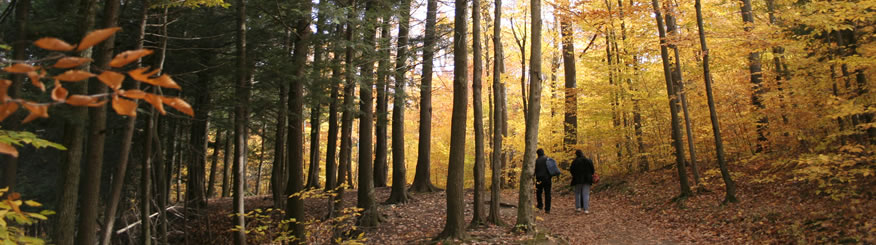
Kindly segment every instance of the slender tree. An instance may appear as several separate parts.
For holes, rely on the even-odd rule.
[[[373,173],[374,183],[374,187],[386,187],[388,166],[387,161],[388,150],[387,145],[388,106],[387,83],[387,77],[389,73],[390,57],[390,45],[391,41],[390,30],[392,28],[389,22],[390,15],[389,11],[382,11],[383,13],[381,17],[380,32],[378,55],[378,67],[376,83],[377,95],[375,118],[376,116],[375,133],[376,137],[375,154]]]
[[[503,84],[501,80],[501,75],[504,71],[504,67],[501,37],[501,24],[502,16],[501,14],[502,4],[501,0],[494,0],[494,14],[495,14],[493,30],[494,55],[493,70],[493,96],[494,102],[493,117],[494,126],[492,131],[493,137],[493,150],[491,160],[491,187],[490,209],[487,221],[492,224],[501,225],[502,223],[499,204],[501,200],[500,192],[501,190],[501,170],[503,154],[503,140],[502,129],[504,128],[503,111],[503,104],[504,98],[502,93],[503,89]]]
[[[275,208],[285,208],[286,198],[285,193],[286,189],[287,175],[286,169],[287,163],[287,154],[286,149],[288,118],[289,84],[285,81],[280,81],[278,85],[279,89],[279,100],[277,104],[277,120],[274,151],[274,159],[272,165],[272,175],[271,179],[273,203]],[[292,48],[291,39],[291,32],[287,31],[284,40],[284,51],[289,54]]]
[[[373,136],[374,116],[373,112],[374,100],[372,93],[374,74],[374,62],[373,55],[376,55],[375,48],[375,38],[377,27],[377,20],[379,9],[385,8],[384,1],[379,1],[375,0],[366,2],[364,22],[364,41],[365,45],[363,57],[364,62],[360,68],[361,79],[360,80],[360,102],[358,175],[357,207],[363,210],[358,222],[359,226],[369,227],[376,226],[380,223],[380,219],[375,198],[373,178],[372,143]]]
[[[352,20],[355,20],[357,15],[355,0],[349,0],[347,14],[346,31],[344,39],[346,41],[344,55],[344,95],[341,131],[341,141],[337,179],[337,184],[340,186],[346,182],[351,171],[352,145],[352,133],[353,115],[355,112],[354,104],[355,78],[355,72],[353,64],[354,54],[353,45],[351,45],[352,39],[356,30],[356,23]],[[344,188],[338,188],[338,192],[335,198],[335,210],[341,210],[343,202]]]
[[[340,64],[343,51],[342,46],[340,42],[332,42],[330,47],[333,49],[333,57],[331,63],[332,76],[330,82],[330,96],[327,143],[325,176],[326,180],[325,189],[328,193],[332,191],[337,187],[337,143],[339,123],[338,118],[339,101],[340,101],[339,93],[342,73]],[[336,24],[336,30],[334,34],[336,38],[342,38],[344,32],[342,24]],[[332,215],[334,201],[330,198],[328,203],[329,205],[329,216]]]
[[[311,102],[311,116],[310,165],[308,169],[307,181],[305,187],[308,188],[320,188],[319,181],[320,141],[321,109],[324,98],[326,80],[323,76],[324,62],[325,37],[324,33],[326,28],[328,27],[327,18],[325,14],[326,9],[326,0],[321,0],[317,6],[318,11],[317,16],[316,31],[311,39],[313,47],[313,59],[309,89]]]
[[[535,222],[531,203],[532,191],[532,182],[536,158],[535,154],[538,143],[538,133],[540,109],[542,79],[541,64],[542,57],[541,46],[541,30],[542,26],[541,9],[541,0],[531,0],[532,39],[531,44],[530,79],[529,110],[526,117],[525,136],[525,144],[524,155],[520,179],[518,210],[516,228],[530,232],[534,227]]]
[[[674,68],[672,72],[673,84],[675,87],[678,98],[681,102],[681,107],[684,117],[686,134],[687,138],[690,157],[690,166],[693,173],[695,185],[699,183],[699,173],[697,169],[696,158],[696,152],[694,146],[694,137],[692,134],[691,123],[686,96],[684,89],[684,81],[682,75],[681,61],[678,47],[674,42],[669,43],[669,48],[673,50],[675,60],[674,61]],[[676,17],[675,19],[674,6],[669,2],[667,9],[666,18],[666,24],[668,35],[672,37],[677,37],[679,34],[677,30]]]
[[[685,169],[684,150],[679,116],[678,115],[678,97],[673,83],[672,70],[670,63],[670,59],[666,41],[666,34],[659,0],[652,0],[652,4],[654,11],[658,28],[658,32],[660,39],[661,54],[663,65],[671,116],[672,138],[672,142],[675,152],[677,168],[680,181],[680,187],[681,193],[678,198],[689,197],[692,193],[687,178]]]
[[[216,127],[216,136],[213,145],[213,152],[211,158],[210,174],[209,175],[207,189],[207,198],[213,197],[215,193],[215,182],[218,165],[218,157],[220,150],[220,143],[222,140],[222,134],[223,130]]]
[[[397,47],[396,64],[394,74],[395,82],[392,121],[392,153],[393,161],[392,165],[393,171],[392,184],[392,188],[390,196],[386,203],[407,203],[409,195],[406,188],[406,174],[404,132],[404,113],[406,101],[405,87],[406,79],[405,75],[410,68],[408,65],[408,51],[409,33],[411,13],[411,0],[400,0],[398,16],[399,21]]]
[[[98,206],[100,190],[100,182],[102,170],[106,133],[107,109],[105,104],[97,107],[89,109],[88,144],[86,155],[85,171],[82,172],[82,182],[80,188],[81,197],[80,202],[79,236],[77,238],[77,244],[97,244],[97,238],[98,222]],[[101,69],[109,69],[109,62],[113,56],[114,43],[115,37],[111,36],[97,46],[95,54],[95,65]],[[120,4],[119,0],[107,0],[104,7],[104,19],[102,25],[105,29],[118,26],[118,15]],[[108,92],[107,86],[96,80],[89,82],[90,94],[99,94]],[[29,9],[30,1],[25,1],[22,5]],[[16,13],[16,15],[28,13]]]
[[[18,60],[27,60],[27,49],[30,44],[27,40],[28,36],[29,20],[29,14],[31,7],[31,0],[19,0],[14,3],[15,17],[15,36],[16,42],[12,43],[13,49],[13,59]],[[17,179],[18,157],[8,156],[0,156],[5,164],[3,169],[2,180],[0,180],[0,188],[9,188],[7,193],[14,193]],[[25,80],[25,74],[12,74],[10,78],[14,82],[8,89],[8,95],[12,97],[19,97]],[[18,120],[11,119],[3,122],[2,127],[8,130],[17,130],[20,125]]]
[[[466,39],[467,31],[466,14],[467,0],[455,0],[455,7],[453,49],[454,58],[453,105],[451,121],[451,134],[446,191],[446,199],[447,217],[443,231],[439,234],[437,238],[458,239],[466,237],[464,222],[464,176],[465,146],[468,89],[467,72],[468,67]]]
[[[568,16],[560,15],[560,26],[562,38],[562,54],[564,70],[565,90],[564,138],[565,150],[570,151],[577,142],[577,112],[576,65],[574,49],[574,32]]]
[[[484,146],[484,131],[482,93],[483,57],[481,45],[481,9],[480,0],[472,0],[472,33],[473,57],[472,94],[475,137],[475,163],[473,171],[474,177],[474,202],[473,217],[471,223],[472,228],[485,224],[485,207],[483,198],[485,186],[485,164],[486,160]]]
[[[730,175],[725,159],[718,117],[712,90],[712,81],[709,64],[710,53],[706,42],[703,22],[702,5],[701,0],[696,0],[695,4],[697,19],[697,24],[701,49],[703,53],[703,67],[704,79],[710,114],[715,141],[715,147],[718,163],[725,184],[726,194],[723,203],[734,202],[739,202],[735,195],[736,189],[735,184]]]
[[[233,196],[232,223],[239,229],[234,232],[233,239],[235,245],[241,245],[246,244],[245,231],[244,200],[244,189],[246,158],[245,149],[247,145],[246,130],[250,92],[250,86],[248,78],[249,69],[247,64],[246,39],[246,0],[236,0],[236,15],[237,25],[236,56],[235,87],[235,96],[236,101],[234,115],[234,161],[233,159],[234,191]]]
[[[422,79],[420,89],[421,93],[418,150],[418,155],[415,176],[411,187],[411,191],[418,192],[431,192],[440,190],[431,183],[431,119],[432,107],[431,100],[434,51],[436,40],[436,34],[437,0],[427,0],[427,7],[425,33],[423,50]]]
[[[223,168],[222,186],[222,190],[221,197],[229,197],[231,192],[230,191],[233,187],[229,185],[233,185],[231,178],[232,174],[229,170],[231,169],[233,162],[232,158],[233,154],[232,147],[232,141],[236,140],[231,130],[226,130],[226,134],[227,136],[224,145]]]

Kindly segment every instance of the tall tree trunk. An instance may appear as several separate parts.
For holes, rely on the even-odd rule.
[[[57,206],[58,214],[54,240],[60,244],[71,244],[75,241],[77,208],[79,193],[81,166],[85,149],[86,127],[89,117],[87,107],[72,107],[69,121],[65,125],[64,144],[67,148],[66,160],[62,168],[62,176],[59,183],[60,195]],[[94,28],[97,4],[97,0],[85,0],[80,2],[78,16],[82,19],[79,19],[79,31],[83,36]],[[70,94],[88,94],[88,83],[75,83],[66,86]],[[79,53],[80,57],[88,58],[92,56],[93,47]],[[90,71],[89,66],[83,65],[80,70]],[[99,174],[96,181],[99,185]]]
[[[465,145],[468,89],[467,72],[468,65],[466,40],[467,30],[466,16],[467,0],[455,0],[455,7],[453,49],[454,60],[453,99],[453,105],[451,123],[451,133],[446,190],[446,221],[443,231],[437,236],[440,238],[457,239],[466,237],[464,224],[465,219],[464,210],[464,175]]]
[[[502,159],[504,155],[502,129],[504,128],[503,111],[502,107],[504,99],[502,92],[503,86],[501,79],[501,75],[504,71],[503,53],[501,39],[501,24],[502,16],[501,14],[502,4],[501,0],[494,0],[494,11],[495,11],[493,35],[494,50],[493,77],[493,90],[494,108],[493,112],[494,118],[494,126],[492,131],[493,135],[493,147],[491,166],[491,187],[490,209],[487,221],[492,224],[499,225],[503,223],[501,218],[500,207],[501,175]]]
[[[418,157],[415,176],[411,187],[411,191],[418,192],[432,192],[440,190],[431,183],[431,116],[432,110],[431,97],[433,69],[434,49],[436,41],[436,30],[435,30],[437,10],[437,0],[427,0],[427,8],[425,34],[423,51],[422,78],[420,90],[421,93],[418,150]]]
[[[574,34],[572,26],[569,22],[569,17],[561,15],[560,20],[562,39],[562,44],[565,87],[565,103],[564,126],[564,143],[566,151],[571,151],[577,143],[577,91],[576,87],[577,83],[576,76],[576,65],[574,49]]]
[[[340,42],[336,41],[331,43],[331,47],[334,55],[330,65],[332,70],[332,76],[329,84],[330,88],[328,128],[325,177],[326,178],[325,191],[332,192],[337,186],[337,160],[338,124],[339,92],[341,80],[341,61],[342,51]],[[340,39],[343,38],[343,24],[336,24],[336,29],[335,34],[331,37]],[[334,201],[329,197],[329,216],[333,214]]]
[[[386,187],[388,169],[387,162],[388,149],[387,148],[388,103],[387,88],[387,80],[389,65],[391,39],[390,32],[390,14],[387,10],[382,16],[380,27],[381,31],[379,42],[378,60],[379,58],[376,85],[377,93],[376,110],[375,114],[376,118],[375,130],[376,140],[374,166],[373,172],[374,184],[375,187]]]
[[[311,21],[310,17],[312,3],[308,1],[303,1],[296,4],[297,10],[301,12],[301,16],[297,16],[293,37],[294,49],[292,55],[292,75],[295,76],[290,85],[289,102],[289,126],[287,150],[289,155],[287,164],[288,178],[286,193],[288,197],[286,205],[286,219],[296,219],[287,227],[296,240],[292,241],[293,244],[301,243],[305,237],[304,216],[304,206],[302,196],[298,195],[292,197],[291,195],[302,191],[304,183],[303,168],[303,139],[304,135],[303,120],[303,89],[305,81],[304,74],[307,57],[311,43],[311,37],[312,33],[310,27]]]
[[[765,91],[761,84],[762,82],[762,72],[760,56],[760,52],[754,51],[749,53],[748,59],[749,65],[750,79],[753,86],[753,92],[751,98],[755,113],[758,119],[756,124],[757,132],[757,145],[756,152],[761,152],[765,150],[765,146],[767,139],[765,135],[768,122],[767,116],[760,115],[765,106],[761,97]],[[742,0],[741,13],[744,25],[743,24],[743,29],[746,33],[750,33],[754,27],[754,21],[751,0]]]
[[[80,202],[79,236],[77,238],[77,244],[93,244],[97,243],[98,219],[98,205],[100,194],[100,182],[102,170],[106,132],[107,109],[105,104],[101,106],[89,109],[88,145],[86,155],[86,162],[84,168],[88,170],[82,172],[83,176],[80,188],[81,197]],[[113,56],[114,43],[115,37],[111,36],[97,47],[95,57],[95,65],[101,69],[109,69],[108,65]],[[109,0],[105,2],[103,27],[109,28],[118,26],[118,12],[120,4],[119,0]],[[99,81],[91,81],[89,85],[89,94],[102,94],[108,91],[107,87]],[[25,1],[21,5],[29,9],[30,1]],[[17,10],[16,15],[22,14],[26,16],[27,12],[19,13]]]
[[[310,138],[310,158],[306,183],[305,188],[319,188],[319,173],[320,145],[319,141],[320,135],[320,124],[321,106],[318,99],[314,98],[311,107],[311,114],[310,123],[311,127]],[[310,94],[317,93],[322,94],[322,91],[314,91]],[[314,69],[318,69],[315,66]]]
[[[392,153],[393,161],[392,165],[393,171],[391,195],[385,203],[408,203],[409,195],[406,188],[406,176],[405,149],[404,114],[406,102],[405,85],[407,80],[405,76],[408,70],[412,68],[408,64],[408,47],[411,12],[411,0],[401,0],[399,7],[399,21],[397,47],[396,63],[394,75],[395,79],[394,95],[392,121]]]
[[[221,197],[229,197],[231,192],[232,186],[230,186],[231,182],[231,177],[233,174],[229,171],[230,167],[233,162],[232,157],[234,153],[232,151],[232,141],[237,139],[232,134],[231,130],[226,130],[226,139],[224,144],[223,165],[222,190]]]
[[[380,216],[377,209],[375,198],[373,178],[372,144],[373,134],[373,112],[374,100],[372,94],[374,74],[375,40],[377,25],[378,9],[386,7],[383,2],[370,1],[366,3],[365,18],[365,31],[364,35],[365,51],[363,55],[364,61],[360,70],[361,77],[360,92],[359,149],[358,176],[357,207],[363,210],[358,222],[359,226],[370,227],[377,226],[380,222]]]
[[[351,170],[352,146],[352,134],[353,114],[355,114],[354,104],[355,78],[355,69],[353,64],[354,56],[354,52],[352,42],[356,27],[356,17],[358,13],[356,10],[356,0],[349,0],[348,4],[349,8],[347,15],[348,20],[346,23],[347,26],[344,40],[346,41],[344,58],[345,60],[344,76],[345,81],[344,86],[344,99],[342,109],[343,109],[341,131],[341,141],[337,179],[337,184],[342,187],[347,180]],[[335,198],[335,210],[339,211],[343,209],[343,204],[344,188],[338,188],[338,192]]]
[[[524,119],[528,115],[528,111],[526,89],[527,87],[525,82],[526,78],[526,58],[525,49],[527,41],[526,28],[526,22],[524,21],[524,25],[523,30],[520,31],[520,35],[519,37],[512,19],[511,25],[512,33],[516,43],[520,51],[521,63],[520,69],[521,69],[520,75],[521,93],[521,98],[523,109],[524,115]]]
[[[532,26],[531,58],[530,67],[530,82],[529,113],[526,118],[525,135],[525,148],[520,180],[519,198],[517,220],[516,228],[530,232],[534,227],[535,222],[531,203],[532,189],[532,182],[536,157],[535,153],[538,143],[538,135],[540,108],[542,78],[541,65],[542,54],[541,49],[541,30],[542,26],[541,9],[541,0],[531,0]]]
[[[658,0],[652,0],[652,4],[657,22],[658,32],[660,39],[661,53],[667,90],[667,94],[669,98],[669,104],[671,116],[672,138],[672,144],[674,147],[676,159],[677,169],[680,181],[680,189],[681,191],[680,198],[690,196],[692,193],[687,178],[685,169],[684,150],[680,122],[678,115],[678,97],[673,84],[672,71],[669,54],[666,41],[666,32],[664,28],[663,18],[660,5]]]
[[[234,158],[233,162],[234,180],[233,184],[234,188],[232,214],[234,214],[231,223],[239,229],[233,233],[234,245],[241,245],[246,244],[245,231],[244,200],[245,193],[244,188],[246,159],[245,149],[247,146],[246,130],[247,128],[249,99],[250,95],[249,72],[247,60],[246,43],[246,0],[237,0],[236,16],[237,24],[236,56],[235,87],[235,97],[236,101],[235,105],[234,134]]]
[[[731,177],[725,160],[722,140],[717,112],[712,91],[712,80],[709,67],[709,62],[710,54],[705,37],[705,31],[703,25],[703,17],[701,0],[696,0],[695,4],[697,19],[697,25],[699,33],[699,38],[701,49],[703,53],[703,65],[704,79],[710,114],[715,141],[715,147],[718,163],[725,184],[726,194],[723,203],[732,202],[739,202],[735,195],[736,189],[735,184]]]
[[[287,120],[288,116],[289,84],[285,81],[280,81],[279,87],[280,87],[277,106],[278,111],[277,118],[274,153],[274,159],[272,165],[272,178],[271,176],[273,203],[275,208],[279,209],[285,207],[286,200],[285,189],[287,180],[286,178],[287,154],[286,150],[287,136],[286,130],[288,126]],[[287,31],[284,46],[284,48],[287,53],[291,52],[292,47],[291,40],[291,33]]]
[[[677,94],[681,102],[681,108],[684,115],[685,127],[688,143],[689,152],[691,157],[690,162],[691,169],[693,173],[695,185],[699,183],[699,174],[696,163],[696,152],[694,146],[694,138],[692,134],[691,123],[686,96],[684,89],[684,81],[682,75],[681,63],[679,50],[676,44],[670,42],[669,46],[673,51],[675,59],[673,64],[675,65],[672,76],[674,85],[677,90],[675,93]],[[666,15],[666,23],[668,34],[671,36],[678,36],[676,21],[674,14],[674,8],[671,3],[668,3],[669,6]]]
[[[162,152],[161,140],[158,132],[160,128],[159,125],[159,117],[155,117],[154,122],[156,129],[152,130],[155,153],[155,159],[153,160],[155,165],[156,185],[155,185],[157,196],[155,199],[158,205],[158,210],[159,221],[157,237],[157,243],[162,244],[167,244],[168,224],[166,208],[168,201],[167,197],[169,193],[167,188],[169,185],[166,175],[164,158]]]
[[[472,92],[475,141],[475,163],[473,171],[474,177],[474,200],[473,217],[471,223],[472,228],[485,224],[485,207],[483,198],[485,187],[485,168],[484,131],[482,93],[483,57],[481,45],[481,9],[480,0],[472,0],[472,25],[473,65]],[[462,139],[463,143],[466,140]]]
[[[119,203],[121,199],[122,191],[124,185],[127,166],[130,159],[130,152],[133,140],[133,136],[136,122],[136,117],[128,117],[125,124],[121,144],[119,163],[113,176],[113,180],[108,203],[104,217],[104,225],[101,233],[100,244],[105,245],[110,244],[111,239]],[[141,49],[144,44],[148,13],[148,8],[143,7],[139,21],[139,26],[138,41],[135,49]],[[139,82],[135,82],[133,89],[139,89]],[[141,0],[142,3],[145,7],[148,3],[148,0]],[[135,99],[134,103],[139,103]]]
[[[320,118],[322,113],[321,109],[324,98],[324,84],[326,79],[323,77],[324,61],[324,40],[326,39],[323,34],[325,31],[327,23],[325,13],[326,0],[321,0],[316,8],[320,11],[317,14],[316,33],[309,39],[314,47],[313,54],[313,60],[309,90],[311,101],[310,112],[311,116],[310,121],[311,128],[310,147],[310,161],[305,188],[319,188],[319,177],[320,145],[319,141],[320,137]]]
[[[213,145],[213,153],[211,159],[210,175],[209,176],[207,192],[207,198],[213,197],[215,192],[215,188],[216,170],[218,166],[218,157],[220,149],[220,143],[222,140],[222,129],[216,127],[216,136]]]
[[[265,151],[266,131],[266,124],[263,124],[262,127],[260,137],[261,148],[259,154],[259,164],[257,168],[256,175],[255,188],[254,195],[260,195],[260,186],[264,161]]]
[[[206,207],[206,198],[205,181],[206,157],[209,127],[209,113],[211,109],[210,82],[212,75],[210,72],[199,72],[197,76],[198,85],[196,87],[199,91],[195,91],[195,116],[191,126],[191,137],[190,142],[192,149],[190,149],[191,159],[188,163],[188,180],[186,186],[186,207],[194,210],[200,214]],[[211,64],[213,57],[212,53],[203,53],[200,58],[202,64]]]

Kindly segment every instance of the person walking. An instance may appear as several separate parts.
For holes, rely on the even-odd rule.
[[[544,153],[543,149],[538,149],[537,152],[538,157],[535,162],[536,192],[537,208],[541,210],[543,206],[544,207],[545,213],[549,214],[551,207],[551,175],[548,169],[547,164],[548,157]],[[544,206],[542,201],[542,193],[544,193]]]
[[[585,214],[589,214],[590,189],[593,183],[593,177],[595,170],[593,163],[590,159],[586,158],[581,150],[576,150],[576,156],[569,169],[572,176],[572,180],[571,184],[574,188],[575,198],[576,212],[580,212],[583,210]]]

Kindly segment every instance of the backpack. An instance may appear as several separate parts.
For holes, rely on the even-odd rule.
[[[548,157],[546,160],[546,166],[550,177],[551,176],[557,176],[561,173],[557,165],[557,162],[552,158]]]

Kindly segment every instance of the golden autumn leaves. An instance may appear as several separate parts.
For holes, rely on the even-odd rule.
[[[73,106],[80,106],[99,107],[112,100],[111,106],[119,115],[136,116],[137,104],[136,100],[141,99],[146,101],[162,114],[166,114],[164,104],[190,116],[194,116],[194,112],[191,106],[181,98],[164,96],[147,92],[137,89],[125,90],[121,88],[126,74],[133,80],[164,88],[182,89],[170,76],[164,74],[156,77],[160,70],[152,70],[148,67],[140,67],[125,71],[104,70],[98,75],[85,70],[75,69],[94,61],[89,58],[61,55],[61,57],[49,59],[55,61],[50,68],[66,70],[54,76],[50,76],[46,68],[20,61],[5,67],[1,70],[9,73],[24,74],[28,76],[32,85],[45,92],[47,88],[41,79],[53,79],[54,84],[49,97],[55,102],[41,103],[8,97],[8,89],[13,84],[11,80],[0,79],[0,122],[23,106],[30,113],[21,123],[27,123],[38,118],[48,118],[48,106],[64,103]],[[122,28],[115,27],[92,31],[83,38],[78,45],[72,45],[60,39],[49,37],[40,38],[34,42],[35,46],[49,51],[66,52],[83,51],[105,40]],[[85,81],[90,78],[95,78],[112,90],[112,93],[91,95],[83,94],[71,94],[63,87],[62,82],[72,83]],[[142,49],[126,51],[118,54],[109,62],[111,68],[121,68],[145,56],[152,54],[153,50]],[[15,148],[6,143],[0,142],[0,153],[18,156]]]

